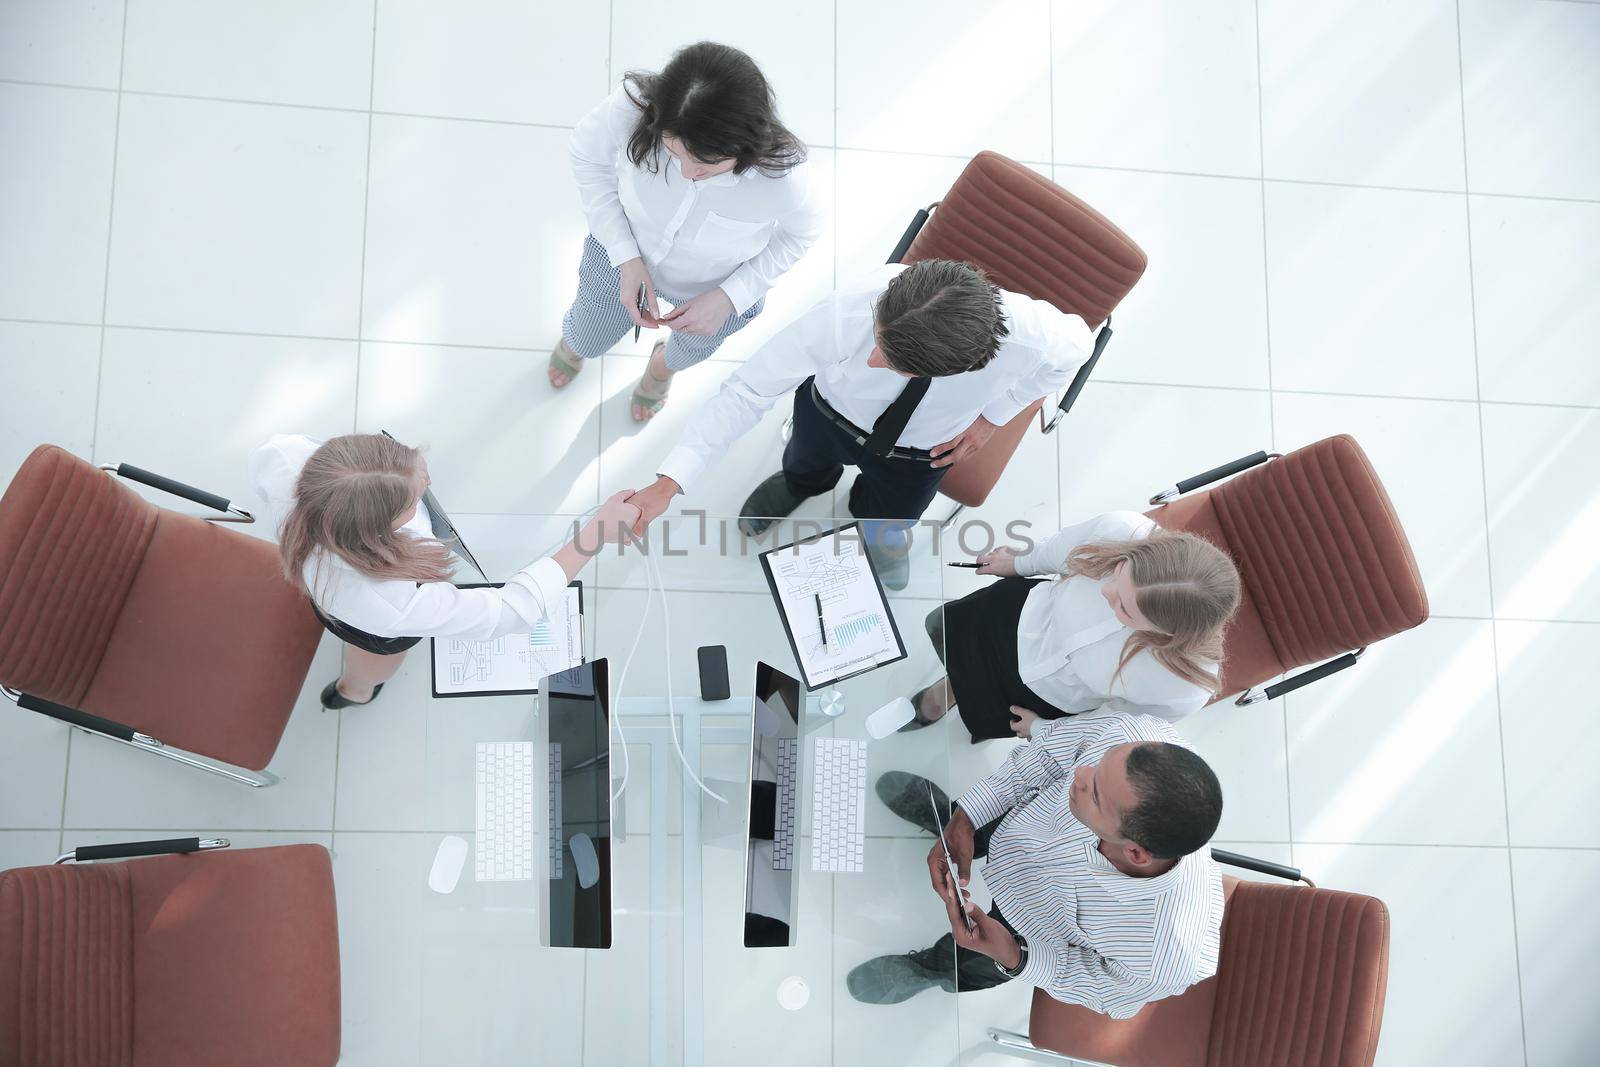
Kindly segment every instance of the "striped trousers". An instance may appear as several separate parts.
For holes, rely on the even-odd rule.
[[[592,235],[586,238],[580,268],[577,295],[563,318],[562,337],[568,348],[584,360],[604,354],[634,326],[620,302],[620,269],[611,265],[600,243]],[[744,313],[732,315],[714,335],[699,335],[670,330],[664,355],[667,368],[675,373],[711,357],[726,338],[737,332],[762,312],[764,297]],[[675,306],[688,300],[657,291],[658,295]]]

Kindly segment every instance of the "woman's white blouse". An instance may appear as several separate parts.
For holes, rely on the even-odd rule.
[[[621,86],[580,121],[569,140],[571,161],[591,233],[604,248],[613,267],[641,256],[659,293],[683,301],[721,286],[740,315],[753,306],[820,236],[824,220],[811,189],[809,165],[804,163],[776,177],[753,167],[738,175],[730,172],[698,181],[685,180],[675,156],[659,148],[656,172],[631,164],[626,145],[640,113]]]
[[[462,589],[443,581],[418,583],[407,580],[381,580],[362,575],[332,553],[318,549],[308,558],[302,574],[317,606],[326,615],[379,637],[461,636],[481,640],[510,633],[530,632],[561,599],[568,580],[562,567],[551,558],[540,559],[514,574],[502,588]],[[321,444],[303,435],[277,435],[256,448],[249,457],[249,472],[258,494],[268,505],[276,532],[295,504],[295,489],[302,467]],[[425,510],[419,503],[416,513],[401,529],[415,538],[433,537]]]
[[[1023,683],[1052,705],[1068,713],[1151,714],[1173,722],[1204,706],[1212,694],[1166,670],[1147,650],[1138,653],[1112,682],[1125,642],[1134,631],[1120,622],[1100,591],[1106,581],[1074,576],[1040,584],[1029,593],[1018,623],[1018,670]],[[1018,576],[1059,575],[1070,552],[1083,542],[1145,538],[1157,527],[1151,520],[1135,512],[1112,512],[1064,529],[1015,559]]]

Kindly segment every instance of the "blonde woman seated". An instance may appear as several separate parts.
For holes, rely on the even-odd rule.
[[[1230,558],[1207,540],[1189,533],[1165,531],[1137,512],[1112,512],[1065,529],[1023,554],[1002,547],[980,556],[978,572],[1004,579],[932,612],[926,625],[949,674],[911,698],[918,717],[901,729],[914,730],[938,720],[954,705],[975,741],[1015,735],[1026,738],[1034,721],[1090,712],[1155,716],[1174,721],[1202,707],[1216,695],[1224,629],[1239,603],[1239,576]]]
[[[345,643],[342,674],[321,692],[321,704],[328,710],[369,703],[398,669],[407,651],[425,636],[457,636],[478,640],[531,631],[561,599],[565,588],[604,543],[620,541],[638,517],[638,509],[624,501],[630,490],[614,494],[571,542],[551,556],[529,563],[499,588],[460,589],[449,582],[453,571],[447,547],[433,536],[421,497],[430,480],[421,452],[382,435],[357,434],[336,437],[323,444],[301,435],[277,435],[252,451],[248,465],[258,493],[272,509],[287,581],[308,594],[322,626]]]

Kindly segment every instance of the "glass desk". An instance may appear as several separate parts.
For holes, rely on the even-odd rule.
[[[754,673],[758,661],[800,676],[756,553],[795,538],[795,522],[742,549],[734,521],[687,517],[662,520],[651,531],[671,622],[667,625],[658,596],[625,679],[621,670],[649,597],[646,564],[638,550],[607,551],[584,572],[585,654],[609,659],[614,715],[626,740],[628,780],[612,811],[613,924],[610,950],[546,948],[540,933],[547,882],[477,882],[470,853],[455,891],[446,895],[428,889],[426,869],[396,881],[396,891],[419,896],[421,969],[419,1052],[422,1063],[697,1064],[955,1063],[962,1045],[956,998],[938,989],[894,1006],[858,1004],[844,986],[850,969],[871,957],[925,948],[949,928],[924,864],[933,838],[887,811],[872,784],[891,768],[924,774],[955,795],[974,775],[952,781],[952,752],[972,747],[954,725],[892,735],[868,746],[867,835],[863,873],[813,872],[810,862],[812,737],[866,737],[864,718],[893,698],[912,693],[944,673],[923,621],[968,571],[947,571],[927,526],[913,533],[907,588],[887,593],[908,657],[837,684],[844,713],[830,718],[819,705],[826,690],[802,694],[799,836],[794,848],[798,917],[791,948],[744,948],[745,807]],[[475,743],[540,738],[545,695],[436,699],[426,715],[424,831],[473,838]],[[696,648],[705,644],[726,645],[731,699],[710,704],[699,699]],[[521,561],[507,527],[476,535],[469,521],[461,531],[495,578]],[[547,758],[536,748],[536,849],[548,847],[544,805]],[[680,763],[667,718],[671,692],[683,755],[726,805],[702,794]],[[810,997],[797,1011],[779,1004],[780,982],[802,978]],[[520,544],[542,545],[558,527],[553,517]],[[622,755],[614,732],[612,780],[620,780]],[[507,544],[488,546],[490,532]]]

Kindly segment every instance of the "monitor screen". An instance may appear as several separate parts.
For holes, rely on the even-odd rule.
[[[602,658],[546,678],[542,686],[546,698],[549,759],[549,876],[545,918],[546,944],[554,947],[610,949],[612,937],[611,789],[608,661]]]
[[[792,946],[795,935],[797,882],[794,869],[799,822],[798,799],[801,689],[799,681],[761,662],[755,668],[748,805],[744,924],[744,945],[751,948]]]

